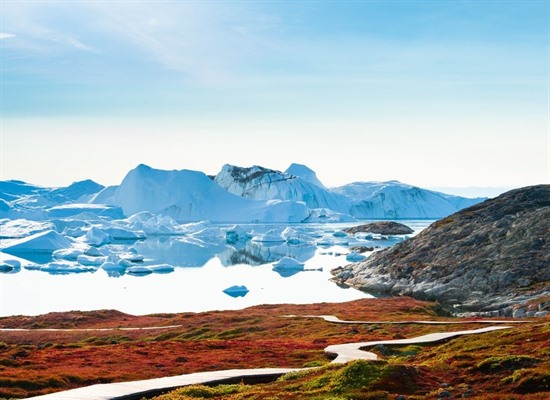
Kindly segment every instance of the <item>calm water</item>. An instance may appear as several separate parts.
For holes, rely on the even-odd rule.
[[[102,269],[92,272],[73,274],[55,274],[23,268],[17,273],[0,274],[0,315],[35,315],[54,311],[115,309],[132,314],[238,309],[259,304],[290,303],[300,304],[320,302],[342,302],[371,296],[354,289],[342,289],[330,281],[330,269],[348,264],[345,258],[349,246],[358,245],[388,247],[399,240],[374,240],[351,237],[335,237],[333,233],[353,224],[322,224],[291,225],[302,237],[314,241],[333,242],[329,245],[272,243],[248,241],[229,244],[218,237],[151,237],[146,240],[133,243],[118,243],[99,249],[105,251],[124,251],[131,247],[145,257],[144,265],[166,263],[175,267],[174,272],[162,274],[156,273],[143,276],[124,274],[117,276],[110,276]],[[279,272],[273,271],[273,263],[288,255],[306,264],[303,271]],[[231,297],[222,291],[232,285],[245,285],[249,291],[244,297]],[[274,229],[282,230],[286,225],[248,225],[245,229],[259,233]],[[401,221],[415,230],[415,235],[433,221],[416,220],[412,221]],[[42,262],[48,260],[32,260]]]

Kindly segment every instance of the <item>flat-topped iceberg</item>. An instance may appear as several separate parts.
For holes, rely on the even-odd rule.
[[[52,230],[47,230],[49,231],[40,232],[24,238],[13,241],[10,245],[2,249],[3,252],[11,254],[34,253],[40,253],[51,254],[56,250],[71,247],[72,241],[69,239]]]

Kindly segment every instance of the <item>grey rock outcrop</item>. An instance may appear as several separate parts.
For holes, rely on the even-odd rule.
[[[414,232],[411,228],[403,224],[391,221],[378,221],[348,228],[343,231],[349,234],[353,234],[361,232],[378,234],[385,235],[395,235],[410,234]]]
[[[539,185],[514,190],[458,212],[436,222],[415,237],[373,254],[364,261],[334,270],[334,281],[375,294],[408,295],[420,299],[435,300],[457,312],[473,312],[494,315],[510,315],[522,305],[529,301],[550,296],[550,185]]]

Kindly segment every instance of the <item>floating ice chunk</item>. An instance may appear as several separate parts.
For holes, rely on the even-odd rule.
[[[334,242],[326,238],[323,238],[315,242],[316,245],[322,247],[329,247],[334,245]]]
[[[105,255],[96,247],[92,246],[88,246],[86,250],[85,248],[84,254],[88,256],[95,257],[99,257]]]
[[[347,235],[347,233],[343,231],[339,230],[341,231],[337,231],[332,234],[332,236],[340,238],[348,236]]]
[[[0,261],[0,273],[11,273],[14,269],[13,265]]]
[[[126,273],[133,275],[140,275],[138,276],[147,275],[153,273],[153,270],[148,267],[140,266],[131,266],[126,269]]]
[[[127,261],[131,263],[136,263],[143,262],[144,260],[144,256],[131,251],[128,251],[128,252],[120,254],[119,256],[121,260]],[[134,251],[136,250],[134,249],[130,249]]]
[[[346,260],[350,262],[358,262],[363,260],[367,257],[366,256],[355,252],[353,252],[346,255]]]
[[[288,244],[296,245],[299,244],[311,243],[313,241],[313,237],[300,233],[295,229],[291,227],[287,227],[281,234],[281,236],[285,239]]]
[[[310,209],[310,214],[304,222],[312,223],[313,222],[322,223],[345,222],[353,222],[357,219],[350,215],[342,213],[337,212],[327,208],[316,208],[311,210]]]
[[[238,225],[234,225],[228,228],[225,228],[225,232],[226,242],[230,244],[233,244],[239,241],[246,241],[252,238],[254,236],[245,230],[246,229]]]
[[[284,257],[273,265],[272,270],[276,272],[280,275],[285,278],[292,276],[304,270],[304,264],[291,257]]]
[[[19,272],[21,268],[21,264],[18,260],[12,259],[3,259],[1,260],[0,261],[0,273],[14,273]]]
[[[83,265],[88,266],[100,266],[107,260],[107,256],[98,256],[100,257],[84,255],[83,253],[83,255],[79,255],[77,258],[77,262],[78,262]]]
[[[72,241],[69,239],[50,229],[49,231],[41,232],[12,242],[10,246],[6,247],[1,251],[11,254],[36,253],[50,254],[59,249],[71,247]]]
[[[0,239],[9,238],[22,238],[38,233],[50,230],[55,230],[55,226],[50,222],[42,222],[32,221],[24,219],[17,219],[13,220],[9,219],[0,220]]]
[[[232,297],[243,297],[247,295],[249,291],[247,287],[243,285],[235,285],[230,287],[223,290],[224,293]]]
[[[203,229],[196,232],[190,233],[189,236],[195,238],[203,240],[218,241],[223,240],[226,236],[222,229],[218,227],[208,227]]]
[[[184,233],[180,225],[173,219],[168,216],[157,215],[146,211],[144,211],[133,215],[126,219],[129,229],[136,231],[142,231],[148,235],[179,235]]]
[[[284,257],[272,266],[275,271],[276,269],[281,270],[303,270],[304,266],[304,263],[302,263],[293,258],[289,257]]]
[[[91,227],[88,231],[85,236],[85,241],[89,244],[93,246],[101,246],[112,242],[111,236],[102,230],[96,227]]]
[[[287,240],[281,236],[281,232],[275,229],[273,229],[263,234],[259,234],[253,237],[251,241],[258,242],[269,242],[273,243],[280,242],[284,242]]]
[[[126,268],[126,266],[120,264],[118,256],[114,255],[110,255],[104,263],[99,267],[107,272],[109,276],[119,276],[123,274]]]
[[[157,265],[148,265],[147,268],[149,268],[152,272],[157,273],[161,273],[161,274],[165,273],[169,273],[174,272],[174,267],[168,264],[159,264]]]
[[[38,269],[41,271],[47,272],[51,274],[68,274],[75,273],[92,272],[96,271],[96,268],[92,266],[84,266],[78,263],[73,262],[69,261],[57,261],[42,266]]]
[[[53,252],[52,255],[55,259],[60,259],[72,261],[76,261],[77,257],[84,254],[84,249],[72,247],[70,248],[60,249]]]
[[[131,231],[123,228],[117,227],[102,227],[101,230],[108,234],[112,239],[117,240],[141,240],[146,238],[145,232],[139,231]]]

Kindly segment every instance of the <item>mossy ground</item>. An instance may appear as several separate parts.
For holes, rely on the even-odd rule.
[[[329,356],[322,350],[330,344],[413,337],[432,332],[471,329],[486,325],[387,325],[379,323],[362,325],[345,325],[329,323],[317,318],[288,318],[283,315],[336,315],[342,319],[385,321],[415,319],[441,319],[437,305],[404,298],[387,299],[370,299],[334,304],[258,306],[238,311],[154,315],[138,317],[110,311],[59,313],[36,317],[12,317],[0,319],[0,327],[66,327],[83,328],[182,325],[177,328],[147,331],[0,332],[0,397],[20,398],[104,382],[127,381],[213,370],[264,367],[319,367],[308,371],[284,376],[271,384],[184,388],[158,398],[163,400],[199,398],[242,399],[381,399],[404,395],[408,398],[436,398],[439,392],[446,390],[458,397],[467,392],[481,398],[508,399],[549,399],[550,353],[550,317],[506,330],[459,338],[431,346],[379,347],[370,350],[380,354],[381,360],[374,362],[358,361],[343,365],[331,365]]]

